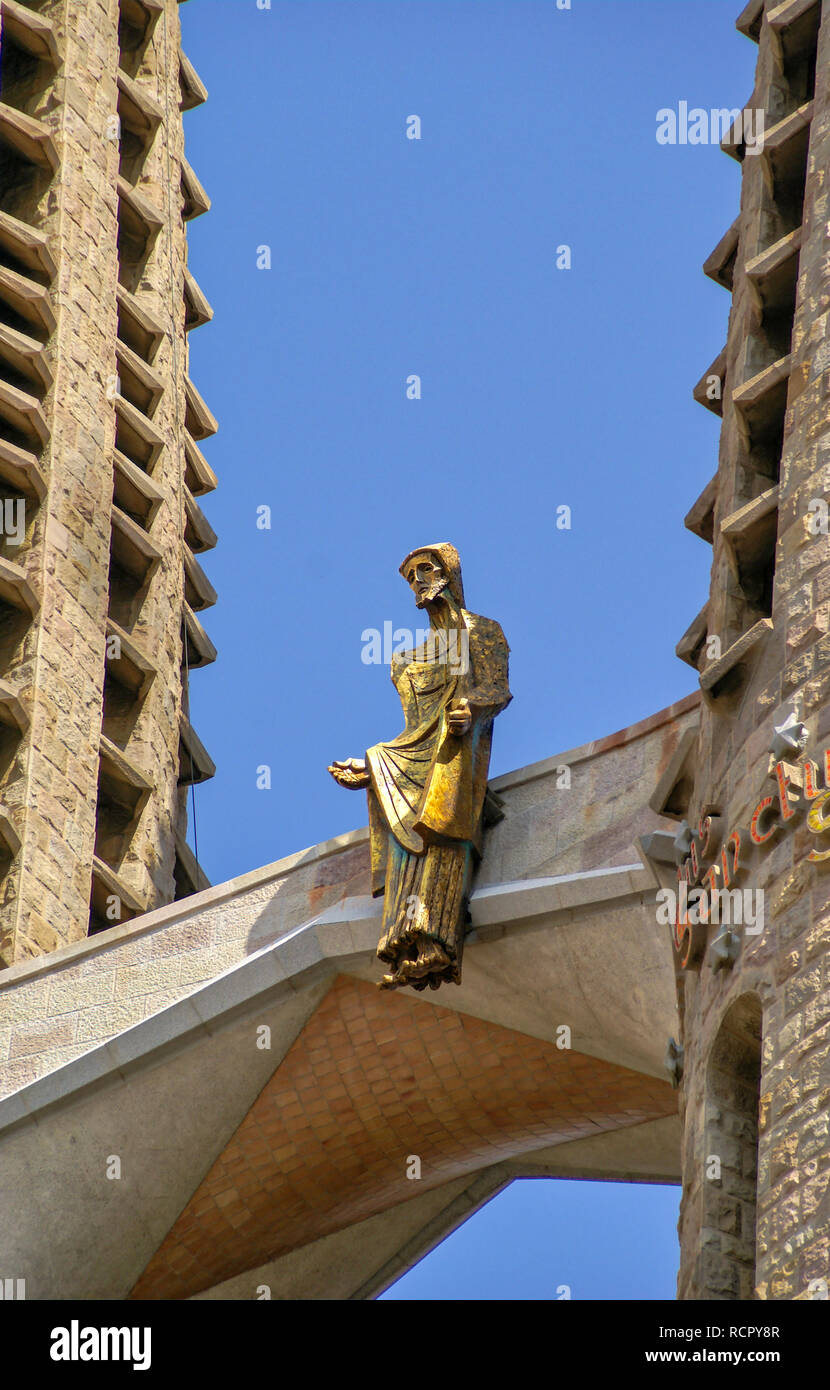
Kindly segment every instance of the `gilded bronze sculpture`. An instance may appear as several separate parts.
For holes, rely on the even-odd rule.
[[[512,699],[508,686],[508,647],[499,623],[465,610],[459,556],[452,544],[441,543],[412,550],[399,569],[413,590],[418,608],[427,611],[430,629],[423,644],[393,655],[391,675],[402,703],[406,727],[396,738],[368,749],[365,760],[351,759],[331,764],[328,770],[343,787],[368,789],[373,895],[384,893],[383,930],[376,954],[392,969],[379,983],[379,988],[437,989],[443,981],[460,982],[468,897],[474,864],[480,859],[493,719]]]

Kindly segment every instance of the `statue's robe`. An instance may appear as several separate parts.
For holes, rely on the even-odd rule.
[[[443,596],[430,608],[431,642],[394,657],[391,674],[402,704],[406,727],[395,739],[366,750],[366,761],[371,777],[369,809],[373,895],[385,892],[383,935],[377,952],[381,959],[398,965],[420,936],[441,942],[452,964],[442,978],[459,980],[466,900],[473,864],[481,851],[482,814],[487,787],[493,719],[512,699],[508,685],[508,647],[499,623],[459,608],[452,598]],[[447,724],[447,707],[462,698],[469,700],[472,726],[464,736],[451,733]]]

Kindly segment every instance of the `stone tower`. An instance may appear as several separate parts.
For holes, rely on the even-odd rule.
[[[215,770],[188,720],[188,673],[216,656],[197,614],[216,599],[195,555],[216,541],[195,499],[216,485],[197,443],[217,430],[213,416],[188,376],[188,332],[213,314],[187,267],[186,221],[208,210],[208,199],[183,154],[182,112],[204,101],[206,90],[180,48],[177,0],[2,0],[0,9],[0,476],[3,526],[0,536],[0,965],[46,952],[192,892],[206,882],[185,842],[187,787]]]
[[[683,914],[681,889],[675,946],[682,1046],[683,1184],[679,1297],[685,1299],[826,1299],[830,1216],[830,862],[830,686],[830,202],[830,0],[750,0],[736,26],[759,47],[754,90],[722,145],[742,165],[740,213],[703,267],[732,296],[726,345],[695,390],[696,399],[722,417],[718,470],[686,518],[686,526],[713,547],[710,599],[678,645],[678,654],[698,670],[703,700],[698,730],[688,731],[651,804],[681,822],[675,845],[683,889],[729,890],[716,912]]]

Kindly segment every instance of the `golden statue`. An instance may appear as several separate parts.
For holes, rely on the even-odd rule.
[[[376,954],[392,969],[379,983],[379,988],[437,989],[444,980],[460,984],[463,941],[468,918],[467,905],[473,869],[481,854],[493,719],[512,699],[508,686],[508,647],[499,623],[465,610],[459,555],[451,544],[441,543],[412,550],[399,569],[415,594],[417,608],[426,610],[431,628],[424,644],[393,655],[391,675],[401,700],[406,727],[396,738],[368,749],[366,758],[335,762],[327,769],[341,786],[368,790],[373,895],[384,893],[383,932]]]

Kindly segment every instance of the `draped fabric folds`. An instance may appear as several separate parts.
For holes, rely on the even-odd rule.
[[[430,634],[424,645],[394,657],[391,674],[402,704],[406,728],[397,737],[367,750],[366,761],[370,773],[369,810],[373,894],[384,892],[383,934],[377,955],[394,968],[384,983],[387,988],[410,983],[415,989],[436,988],[444,979],[459,982],[467,900],[473,866],[481,850],[482,812],[486,790],[494,718],[509,702],[507,642],[498,623],[464,610],[455,595],[463,594],[459,582],[429,606]],[[463,699],[469,703],[471,726],[463,736],[449,731],[446,711]]]

